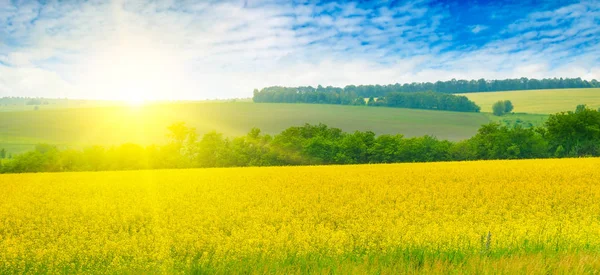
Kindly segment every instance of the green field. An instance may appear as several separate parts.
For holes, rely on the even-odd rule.
[[[506,114],[502,116],[496,116],[490,113],[485,113],[491,122],[496,122],[509,127],[512,127],[517,125],[528,128],[531,127],[539,127],[543,126],[547,119],[549,115],[545,114],[538,114],[516,113]]]
[[[600,107],[600,88],[590,88],[586,89],[564,89],[542,90],[511,91],[499,92],[469,93],[463,94],[482,108],[482,112],[492,112],[492,104],[500,100],[511,100],[514,105],[514,112],[521,113],[550,114],[571,110],[575,110],[576,106],[580,104],[585,104],[595,109]]]
[[[57,103],[53,106],[40,106],[39,110],[33,111],[31,106],[22,107],[4,106],[4,112],[0,112],[0,148],[5,148],[12,153],[18,153],[32,149],[36,143],[48,143],[66,147],[77,147],[91,145],[111,145],[131,142],[141,144],[163,144],[166,140],[166,126],[182,120],[202,134],[215,130],[229,136],[245,135],[251,128],[256,127],[269,134],[275,134],[292,126],[322,123],[351,132],[357,130],[365,131],[369,130],[379,134],[402,134],[408,137],[429,135],[454,141],[466,139],[474,135],[481,125],[491,122],[498,122],[504,125],[541,126],[549,114],[575,109],[578,104],[586,104],[594,109],[600,107],[600,89],[562,89],[475,93],[463,94],[481,106],[484,113],[469,113],[393,108],[377,108],[362,106],[323,105],[313,104],[284,104],[241,102],[193,102],[165,103],[134,107],[125,105],[106,107],[83,107],[96,106],[91,103],[77,104],[75,100],[69,105]],[[490,114],[492,104],[499,100],[511,100],[515,106],[514,114],[498,117]]]
[[[475,134],[479,126],[489,122],[489,117],[485,114],[391,108],[380,108],[356,106],[293,104],[260,104],[245,102],[191,103],[154,105],[134,107],[79,108],[13,112],[4,112],[0,114],[0,128],[2,132],[0,138],[0,146],[14,153],[30,150],[35,144],[40,142],[70,146],[119,144],[129,142],[141,144],[164,143],[167,126],[175,122],[184,121],[190,126],[197,128],[199,135],[214,130],[229,136],[245,135],[252,127],[259,127],[264,133],[274,134],[292,126],[298,126],[308,123],[322,123],[348,131],[363,130],[371,130],[378,134],[403,134],[408,137],[430,135],[443,139],[460,140],[468,138]]]

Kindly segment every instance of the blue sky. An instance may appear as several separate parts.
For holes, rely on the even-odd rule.
[[[190,99],[250,97],[253,89],[271,86],[381,84],[461,79],[531,77],[581,77],[585,79],[600,79],[600,1],[265,1],[147,1],[137,0],[42,2],[0,0],[0,96],[31,96],[118,99]]]

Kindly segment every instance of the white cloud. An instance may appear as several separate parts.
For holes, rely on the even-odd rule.
[[[488,26],[482,25],[475,25],[470,27],[472,33],[477,34],[480,32],[485,30],[489,28]]]
[[[167,1],[117,0],[67,4],[55,2],[42,6],[34,4],[19,7],[0,1],[0,34],[10,35],[13,42],[0,45],[0,95],[65,96],[84,98],[124,98],[144,95],[151,98],[218,98],[251,96],[252,89],[273,85],[314,85],[383,84],[399,82],[432,81],[456,78],[482,78],[574,76],[598,78],[597,62],[600,52],[587,45],[575,52],[580,45],[596,41],[600,35],[595,18],[600,18],[598,5],[593,2],[583,2],[553,11],[534,13],[508,27],[504,33],[508,38],[465,50],[449,49],[455,43],[451,34],[440,30],[449,14],[442,8],[415,1],[396,8],[366,9],[352,3],[333,3],[326,6],[318,6],[312,3],[299,6],[251,1],[232,1],[209,3],[172,3]],[[485,25],[473,25],[470,31],[484,35],[490,32]],[[569,19],[571,24],[560,24]]]
[[[69,83],[65,81],[57,74],[53,72],[36,68],[11,68],[0,65],[0,91],[7,91],[7,94],[28,96],[33,97],[41,97],[51,95],[54,97],[77,97],[79,94],[74,93],[73,86]],[[9,93],[12,91],[18,91],[18,93]]]

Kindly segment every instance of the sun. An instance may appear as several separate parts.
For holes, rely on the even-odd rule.
[[[159,100],[172,97],[172,91],[180,91],[187,90],[190,86],[186,78],[187,72],[185,63],[179,53],[155,44],[150,40],[143,37],[134,38],[128,37],[125,39],[116,39],[106,46],[99,48],[90,54],[90,58],[82,63],[82,76],[80,82],[87,93],[113,100],[121,101],[132,106],[144,105],[151,101]]]
[[[126,102],[129,106],[136,107],[142,106],[146,104],[146,100],[142,98],[132,98],[127,100],[126,101]]]
[[[146,92],[142,84],[137,85],[125,85],[119,89],[120,99],[123,103],[131,107],[139,107],[147,104],[150,98],[147,91]]]

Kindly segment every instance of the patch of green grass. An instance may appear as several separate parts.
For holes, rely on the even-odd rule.
[[[549,115],[543,114],[538,114],[516,113],[506,114],[502,116],[496,116],[490,113],[484,113],[489,117],[490,121],[499,123],[504,126],[513,127],[519,125],[526,128],[535,127],[539,127],[543,126],[547,119],[548,119]]]
[[[572,110],[573,112],[578,104],[585,104],[595,109],[600,107],[600,88],[589,88],[585,89],[562,89],[540,90],[511,91],[499,92],[472,93],[460,94],[465,96],[476,103],[482,108],[482,112],[491,112],[493,104],[500,100],[510,100],[514,106],[514,112],[523,113],[550,114]]]
[[[488,254],[474,253],[470,251],[451,251],[445,252],[422,249],[399,249],[394,251],[363,254],[345,254],[337,256],[308,255],[298,256],[293,256],[280,260],[259,257],[243,259],[234,262],[218,263],[210,261],[200,262],[191,269],[183,272],[194,274],[290,274],[557,274],[586,274],[600,268],[600,262],[598,252],[593,250],[563,251],[530,251],[526,252],[510,251],[501,251]]]
[[[241,102],[197,102],[160,104],[137,107],[123,106],[95,108],[71,108],[48,110],[13,112],[4,112],[0,114],[0,146],[14,150],[28,150],[38,142],[76,146],[96,144],[102,145],[119,144],[130,142],[141,144],[158,144],[166,142],[166,127],[174,122],[183,121],[196,128],[199,134],[215,130],[229,136],[245,135],[253,127],[259,127],[264,133],[275,134],[287,128],[308,123],[314,124],[321,123],[351,132],[358,130],[365,131],[369,130],[379,134],[402,134],[408,137],[430,135],[443,139],[460,140],[472,137],[481,125],[491,121],[486,114],[377,107],[306,104],[281,104]]]
[[[149,262],[145,270],[130,269],[127,257],[119,257],[119,266],[109,261],[91,258],[77,259],[62,267],[61,274],[82,273],[149,274],[174,273],[195,274],[596,274],[600,266],[600,255],[596,249],[562,249],[558,251],[546,250],[519,251],[515,250],[503,250],[484,254],[473,251],[433,251],[428,249],[410,248],[399,248],[390,252],[347,253],[335,256],[330,256],[317,254],[291,255],[280,259],[262,255],[250,256],[233,261],[225,261],[209,256],[198,255],[189,259],[186,257],[174,262],[170,268],[161,267],[161,262]],[[5,274],[33,273],[42,274],[51,273],[56,270],[52,262],[41,262],[25,261],[20,271],[0,264],[0,273]]]

